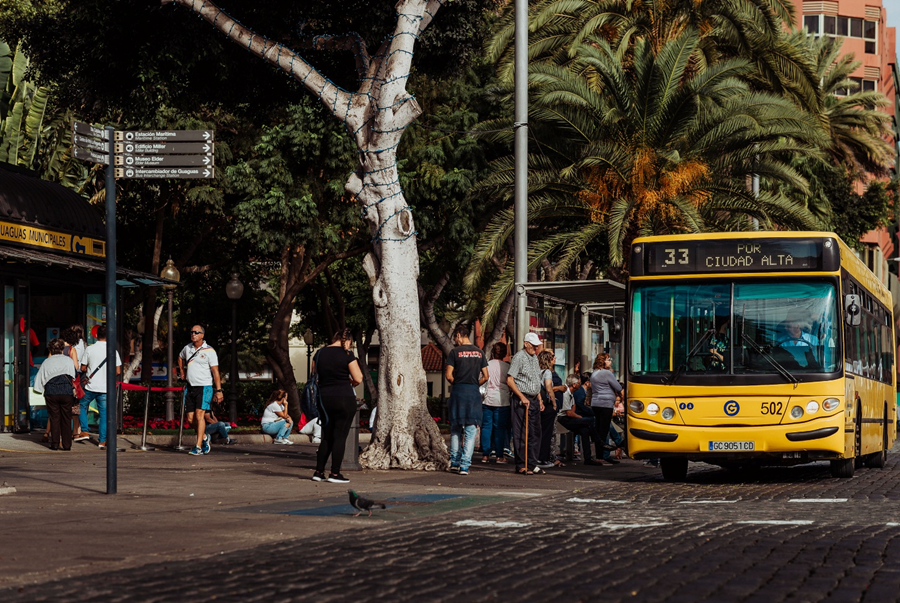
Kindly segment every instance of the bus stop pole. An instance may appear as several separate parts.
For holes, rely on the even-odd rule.
[[[528,33],[528,0],[515,0],[514,77],[514,162],[515,166],[514,177],[514,279],[516,284],[525,284],[528,279],[528,233],[527,164],[528,142],[528,106],[528,59],[527,55]],[[517,290],[515,342],[510,346],[512,355],[522,347],[525,335],[528,331],[529,323],[526,309],[527,295]]]
[[[115,394],[116,390],[116,348],[118,339],[117,332],[117,313],[116,276],[117,272],[116,251],[115,166],[114,155],[114,129],[108,125],[105,129],[108,136],[108,163],[105,176],[106,228],[106,319],[107,337],[106,352],[107,426],[107,494],[117,494],[117,406]]]

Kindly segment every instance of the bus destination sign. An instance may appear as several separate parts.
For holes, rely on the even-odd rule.
[[[823,270],[823,241],[818,239],[781,238],[777,239],[738,239],[703,241],[697,240],[686,240],[644,244],[647,275],[696,273],[773,272]]]

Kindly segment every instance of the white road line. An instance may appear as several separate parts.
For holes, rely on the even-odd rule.
[[[789,499],[789,503],[843,503],[849,500],[846,498],[829,498],[815,499],[811,498],[807,499],[803,498],[796,498],[794,499]]]
[[[885,524],[888,527],[895,527],[900,526],[900,523],[896,522],[889,522]]]
[[[685,501],[679,501],[678,504],[733,504],[739,501],[733,500],[687,500]]]
[[[497,492],[496,495],[505,496],[533,497],[540,496],[544,495],[547,492],[542,493],[536,492]]]
[[[629,529],[653,527],[666,526],[668,522],[641,523],[627,524],[621,524],[605,522],[604,523],[596,524],[595,527],[597,527],[612,530]]]
[[[519,528],[531,526],[531,523],[516,522],[510,521],[502,522],[487,520],[488,521],[468,520],[463,520],[454,523],[455,526],[466,527],[485,527],[508,528]]]
[[[746,520],[735,522],[738,524],[754,524],[777,525],[809,525],[815,522],[811,520]]]
[[[574,497],[566,500],[566,502],[575,503],[598,503],[621,504],[626,504],[630,501],[613,500],[609,499],[586,499]]]

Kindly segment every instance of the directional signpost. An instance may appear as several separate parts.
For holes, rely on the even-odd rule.
[[[215,177],[214,160],[214,130],[185,130],[115,131],[112,127],[100,128],[81,122],[73,122],[73,154],[75,158],[106,166],[106,238],[107,362],[107,383],[115,383],[117,331],[116,286],[116,245],[115,178],[211,179]],[[107,494],[117,494],[116,404],[109,404],[107,416],[108,432],[112,440],[107,447]]]

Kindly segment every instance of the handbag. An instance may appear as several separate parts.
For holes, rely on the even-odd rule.
[[[323,406],[319,388],[317,371],[313,371],[304,387],[301,398],[301,409],[307,420],[312,421],[319,419],[321,426],[327,425],[328,420],[328,415]],[[318,352],[313,360],[317,360]]]
[[[83,374],[77,376],[73,381],[74,392],[75,398],[79,400],[85,396],[85,391],[82,384],[81,377],[83,377]]]

